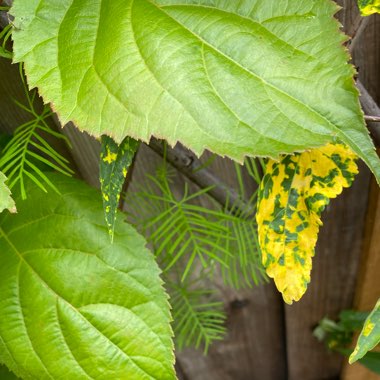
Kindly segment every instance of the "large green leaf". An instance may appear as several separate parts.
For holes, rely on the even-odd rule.
[[[110,134],[118,143],[127,135],[146,141],[153,135],[166,139],[172,144],[178,140],[199,154],[206,148],[241,161],[245,155],[277,156],[281,153],[289,153],[323,145],[337,137],[352,148],[380,178],[380,163],[366,130],[353,79],[354,68],[347,64],[348,57],[341,45],[345,38],[339,31],[339,24],[332,18],[338,7],[330,0],[279,1],[275,0],[112,0],[15,0],[11,13],[15,16],[14,44],[15,62],[24,61],[30,87],[38,86],[45,102],[51,102],[63,123],[73,120],[78,127],[95,135]]]
[[[170,380],[174,378],[169,306],[159,278],[159,270],[151,254],[145,247],[145,241],[133,228],[119,220],[116,224],[114,244],[110,244],[107,228],[104,224],[101,197],[97,191],[78,181],[58,176],[49,176],[61,193],[50,192],[46,194],[35,185],[28,184],[28,200],[23,202],[18,195],[19,213],[14,215],[7,212],[0,217],[0,360],[19,376],[25,379],[119,379],[134,380],[155,379]]]
[[[375,307],[366,320],[364,324],[363,329],[358,339],[358,341],[354,351],[351,355],[349,360],[351,364],[352,363],[362,358],[368,351],[372,349],[380,343],[380,298],[375,306]]]
[[[8,187],[5,183],[7,179],[7,178],[1,171],[0,174],[0,212],[1,212],[6,209],[13,213],[16,212],[16,208],[15,203],[11,196],[11,193]]]

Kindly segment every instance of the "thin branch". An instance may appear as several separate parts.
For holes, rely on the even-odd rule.
[[[374,117],[375,119],[379,119],[380,112],[380,108],[371,96],[367,90],[362,83],[358,80],[356,84],[358,89],[360,93],[360,102],[364,112],[368,117]],[[367,123],[368,129],[369,129],[374,140],[376,146],[380,146],[380,129],[376,123],[379,120],[368,120],[366,117]]]
[[[241,212],[253,214],[253,208],[244,201],[235,190],[226,185],[222,180],[206,168],[204,168],[202,162],[190,151],[178,144],[173,148],[167,148],[166,153],[166,158],[168,162],[183,174],[190,180],[201,188],[206,188],[211,187],[208,193],[211,197],[224,207],[233,212]],[[164,155],[164,147],[163,142],[153,138],[148,146],[157,153],[162,156]]]
[[[364,118],[367,122],[380,122],[380,116],[375,116],[365,115]]]

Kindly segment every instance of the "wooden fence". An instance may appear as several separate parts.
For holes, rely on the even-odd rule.
[[[224,286],[221,281],[217,285],[224,302],[228,317],[227,323],[228,333],[225,341],[213,345],[207,357],[195,350],[186,350],[178,354],[177,367],[179,379],[186,380],[324,380],[330,379],[372,380],[380,377],[371,374],[359,365],[349,366],[341,356],[327,352],[324,346],[312,336],[313,327],[324,317],[336,318],[341,310],[354,307],[365,310],[371,308],[380,294],[380,254],[380,203],[379,190],[365,166],[361,165],[360,173],[352,187],[336,200],[332,201],[323,215],[324,225],[321,230],[312,272],[312,281],[304,298],[293,306],[286,306],[272,283],[249,290],[237,291]],[[348,35],[358,34],[353,47],[353,62],[358,67],[360,80],[376,102],[380,105],[380,16],[372,16],[362,22],[354,0],[340,0],[339,4],[344,8],[338,15]],[[24,112],[10,102],[10,98],[23,99],[23,94],[18,75],[18,68],[0,58],[0,131],[11,132],[14,128],[27,120]],[[69,157],[80,176],[94,186],[98,186],[98,166],[99,144],[88,136],[79,132],[70,125],[63,130],[72,140],[73,150],[69,151],[63,146],[58,147],[65,156]],[[152,149],[144,146],[139,151],[130,187],[137,186],[142,179],[144,172],[153,172],[161,159]],[[217,159],[212,165],[212,169],[230,188],[238,187],[232,164],[229,160]],[[181,173],[177,172],[177,179],[179,187],[184,180]],[[252,183],[246,180],[247,189],[252,188]]]

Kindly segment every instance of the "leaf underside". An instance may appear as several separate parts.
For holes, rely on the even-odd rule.
[[[380,343],[380,299],[379,299],[373,310],[366,320],[364,324],[363,329],[358,339],[355,349],[351,355],[349,361],[351,364],[356,361],[362,358],[366,355],[368,351],[372,349]]]
[[[369,16],[372,14],[376,13],[380,13],[380,0],[358,0],[358,5],[362,16]]]
[[[353,67],[347,64],[348,56],[341,45],[345,38],[339,31],[339,26],[333,15],[337,10],[336,4],[329,0],[278,1],[274,0],[115,0],[110,2],[103,0],[15,0],[11,12],[15,17],[14,44],[15,62],[24,61],[30,87],[37,87],[46,102],[50,102],[64,124],[71,120],[80,128],[96,136],[107,134],[120,143],[127,135],[147,142],[152,135],[168,140],[171,145],[179,141],[199,155],[206,148],[220,155],[225,155],[242,162],[246,155],[277,157],[283,153],[290,153],[324,145],[338,138],[345,143],[365,161],[379,180],[380,163],[366,129],[353,80]]]
[[[15,203],[11,196],[11,193],[8,187],[5,183],[7,179],[7,178],[1,171],[0,174],[0,212],[5,211],[3,210],[8,209],[10,212],[15,213],[16,212],[16,208]]]
[[[174,379],[169,306],[159,278],[159,270],[152,256],[146,248],[144,239],[131,227],[120,220],[116,223],[114,244],[110,245],[108,232],[103,223],[103,212],[99,192],[76,180],[50,175],[62,195],[50,191],[47,195],[35,185],[27,184],[28,201],[21,201],[19,196],[15,196],[19,206],[18,214],[3,213],[0,218],[0,363],[4,363],[16,374],[24,379],[126,379],[131,380]]]
[[[266,168],[266,173],[261,183],[258,201],[258,209],[256,217],[258,224],[259,240],[262,252],[262,261],[269,277],[273,278],[278,289],[282,294],[285,302],[290,304],[294,301],[298,301],[306,291],[310,278],[313,256],[321,221],[320,217],[323,210],[328,203],[330,198],[334,198],[342,192],[343,188],[350,186],[358,169],[355,161],[357,157],[352,151],[342,144],[328,144],[327,146],[298,154],[285,156],[278,162],[269,159]]]
[[[100,181],[103,200],[103,205],[105,217],[111,239],[113,242],[116,216],[120,198],[120,194],[128,171],[139,145],[137,141],[131,138],[127,137],[122,141],[120,145],[116,143],[110,136],[103,135],[101,139],[100,174]]]

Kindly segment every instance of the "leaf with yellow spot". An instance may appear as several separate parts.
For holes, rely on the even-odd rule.
[[[370,350],[376,346],[380,343],[380,298],[375,306],[375,307],[366,320],[362,331],[358,339],[355,349],[348,360],[351,364],[360,359]]]
[[[358,5],[362,16],[368,16],[375,13],[380,13],[380,0],[358,0]]]
[[[332,143],[320,148],[297,154],[283,156],[279,161],[269,160],[266,167],[266,172],[260,187],[257,216],[259,239],[262,252],[262,261],[269,276],[273,278],[278,289],[282,294],[285,302],[289,304],[300,299],[305,292],[309,283],[313,257],[319,229],[322,224],[320,216],[330,198],[334,198],[342,192],[343,188],[350,186],[358,169],[355,161],[357,157],[346,145]]]
[[[101,139],[102,146],[101,150],[100,169],[100,179],[106,223],[112,240],[113,242],[115,220],[121,192],[129,168],[132,162],[139,145],[139,142],[129,137],[125,138],[119,146],[110,136],[103,135]]]

